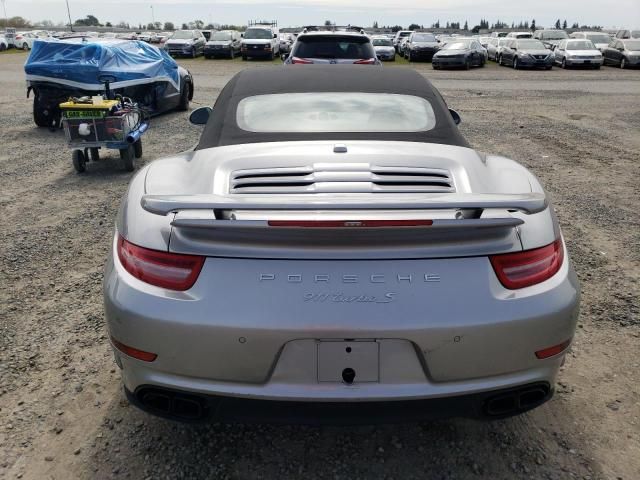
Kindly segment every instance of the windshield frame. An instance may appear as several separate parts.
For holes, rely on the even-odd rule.
[[[537,39],[529,38],[520,39],[516,40],[516,48],[524,50],[548,50],[548,49],[543,42]],[[531,44],[535,44],[535,46],[531,46]]]
[[[374,47],[378,46],[389,47],[393,47],[393,44],[391,40],[387,38],[375,38],[371,40],[371,42]],[[382,43],[375,43],[377,42],[384,42]]]
[[[249,40],[269,40],[273,38],[273,33],[270,29],[253,27],[245,30],[244,35],[244,39]],[[248,36],[249,32],[253,33],[262,32],[260,36]]]
[[[467,50],[471,48],[471,46],[472,40],[467,40],[463,41],[459,40],[455,40],[449,43],[445,43],[441,50]],[[459,45],[463,45],[462,49],[458,47],[454,48],[454,47]]]
[[[553,30],[551,31],[543,31],[540,37],[540,40],[564,40],[569,38],[568,34],[565,31],[561,30]],[[560,35],[559,37],[557,36],[551,36],[554,35]]]
[[[623,39],[623,44],[626,50],[633,51],[640,51],[640,39]],[[633,44],[630,48],[629,44]]]
[[[195,38],[194,31],[192,30],[177,30],[179,31],[174,32],[172,36],[171,37],[172,40],[187,40]],[[187,35],[187,31],[189,36],[182,36],[184,35],[182,34]],[[180,35],[178,36],[175,35]]]
[[[415,33],[412,38],[411,41],[417,42],[421,42],[428,43],[426,42],[432,43],[436,43],[437,41],[435,35],[427,33]],[[430,39],[428,40],[420,39],[417,37],[420,37],[424,38],[425,37],[432,38],[432,40]]]
[[[598,43],[602,44],[604,43],[608,44],[611,43],[611,37],[604,33],[596,32],[589,32],[585,34],[585,38],[589,40],[594,44]],[[603,39],[603,41],[595,40],[589,37],[594,37],[592,36],[596,36],[602,39]]]
[[[210,41],[228,41],[232,40],[233,34],[229,31],[217,31],[212,34],[210,38]],[[224,38],[216,38],[216,37],[224,36]]]
[[[578,39],[567,42],[564,48],[569,51],[576,50],[596,50],[596,48],[592,41],[588,39]],[[578,48],[575,46],[579,44],[584,44],[582,47]]]

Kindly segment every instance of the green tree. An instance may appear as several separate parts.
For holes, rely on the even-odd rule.
[[[468,23],[469,22],[465,21],[464,26],[464,30],[467,31],[468,31]]]
[[[175,28],[174,24],[171,22],[165,22],[163,28],[165,30],[169,31],[173,31]]]
[[[560,29],[561,28],[561,24],[560,19],[557,19],[556,24],[555,22],[555,27],[556,29]]]
[[[189,25],[187,23],[183,23],[181,27],[182,30],[187,30],[189,29]]]
[[[111,22],[106,22],[105,25],[105,27],[111,27],[113,26]]]
[[[324,25],[327,26],[331,26],[332,24],[331,20],[325,20]]]
[[[409,25],[407,29],[410,30],[416,30],[420,29],[420,25],[416,24],[417,23],[413,23]]]
[[[534,18],[531,23],[531,28],[530,26],[531,31],[535,31],[536,29],[536,22]]]
[[[562,29],[567,29],[567,20],[565,19],[562,26]]]
[[[5,18],[0,19],[0,27],[4,28],[9,27],[21,28],[30,27],[31,23],[27,20],[20,16],[15,16],[8,19],[3,19]]]
[[[91,15],[87,15],[86,18],[77,20],[74,23],[74,25],[79,26],[101,26],[100,22],[99,21],[95,16]]]

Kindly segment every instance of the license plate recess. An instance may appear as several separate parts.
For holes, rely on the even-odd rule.
[[[371,340],[357,340],[353,341],[345,340],[318,341],[317,346],[318,382],[337,382],[350,384],[352,383],[379,382],[379,343]]]

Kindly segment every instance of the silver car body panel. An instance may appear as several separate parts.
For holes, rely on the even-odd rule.
[[[580,289],[567,256],[557,274],[542,283],[512,291],[501,286],[488,259],[489,254],[521,251],[547,245],[562,236],[553,210],[539,182],[526,168],[511,160],[462,147],[411,142],[352,141],[337,150],[333,141],[316,141],[235,145],[192,151],[152,162],[135,175],[118,213],[117,233],[136,245],[158,250],[207,256],[197,281],[188,291],[174,291],[147,284],[128,273],[118,259],[116,240],[106,266],[104,288],[106,318],[111,336],[127,345],[159,355],[153,363],[143,362],[116,351],[125,385],[131,392],[144,384],[200,393],[275,400],[324,401],[406,400],[467,394],[541,381],[553,384],[563,356],[539,360],[533,352],[572,338],[577,318]],[[233,172],[295,167],[308,171],[333,173],[317,177],[338,193],[256,194],[231,193]],[[365,378],[350,385],[318,376],[332,366],[321,344],[344,340],[376,343],[376,365]],[[447,193],[372,193],[377,167],[448,172],[454,190]],[[369,219],[432,219],[434,227],[379,229],[303,229],[270,227],[269,220],[325,219],[354,220]]]

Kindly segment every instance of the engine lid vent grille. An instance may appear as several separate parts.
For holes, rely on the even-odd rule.
[[[450,193],[455,192],[454,182],[449,171],[444,169],[418,167],[372,166],[368,164],[316,164],[312,166],[238,170],[231,173],[230,180],[230,193],[249,194],[285,194],[318,193]]]

